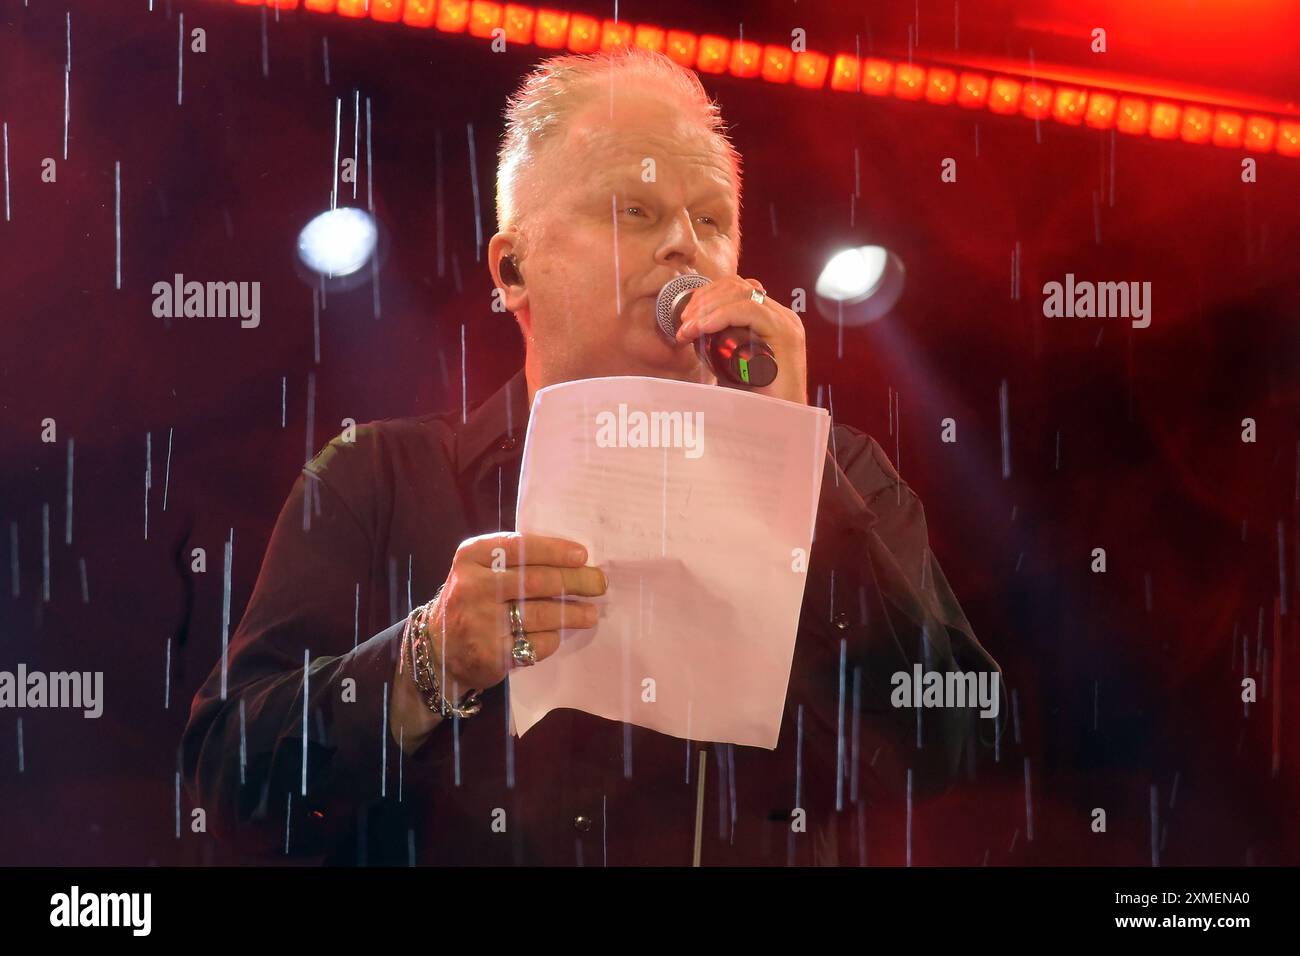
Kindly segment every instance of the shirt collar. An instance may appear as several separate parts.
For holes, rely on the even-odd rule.
[[[526,430],[529,414],[527,382],[524,369],[520,368],[503,386],[469,413],[465,422],[456,429],[457,465],[462,474],[470,468],[494,445],[503,451],[511,451],[520,445]]]

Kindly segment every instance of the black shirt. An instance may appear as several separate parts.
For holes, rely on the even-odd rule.
[[[389,731],[387,711],[405,616],[443,584],[459,543],[478,534],[512,529],[528,404],[523,370],[467,416],[440,414],[372,422],[333,439],[302,469],[277,520],[249,603],[229,646],[194,699],[183,741],[184,774],[192,799],[206,809],[216,832],[255,857],[365,864],[468,864],[691,865],[695,849],[701,751],[706,754],[700,850],[702,864],[852,864],[862,862],[866,807],[929,797],[950,787],[962,760],[993,735],[992,722],[962,708],[915,710],[890,706],[891,675],[920,662],[926,670],[994,671],[998,667],[979,644],[929,547],[923,508],[873,438],[837,423],[829,445],[785,709],[777,750],[689,741],[567,709],[552,711],[522,739],[509,735],[508,680],[482,693],[483,710],[472,718],[444,720],[413,755],[404,755]]]

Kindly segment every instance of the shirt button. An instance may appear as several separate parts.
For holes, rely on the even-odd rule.
[[[591,829],[592,822],[590,818],[584,815],[578,815],[574,817],[574,825],[576,829],[585,832]]]
[[[510,451],[514,449],[518,442],[517,438],[513,436],[508,436],[501,440],[498,447],[503,451]]]
[[[837,628],[841,630],[847,629],[849,626],[849,619],[846,613],[841,612],[834,618],[834,623]]]

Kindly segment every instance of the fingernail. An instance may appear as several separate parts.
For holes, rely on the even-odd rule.
[[[575,563],[585,563],[587,551],[581,547],[576,547],[570,550],[569,556],[570,560]]]
[[[601,569],[602,589],[602,593],[608,590],[608,578],[604,571]]]
[[[680,327],[678,334],[679,339],[689,336],[694,330],[694,322],[687,322]]]

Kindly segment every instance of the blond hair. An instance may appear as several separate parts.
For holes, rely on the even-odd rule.
[[[665,56],[636,46],[597,54],[555,56],[538,63],[508,100],[505,112],[505,128],[498,156],[496,203],[498,230],[504,231],[525,221],[535,198],[527,180],[536,168],[544,146],[554,139],[577,109],[588,101],[598,81],[642,81],[645,87],[679,102],[717,143],[732,172],[739,207],[741,184],[741,158],[730,139],[717,104],[704,89],[696,74]]]

